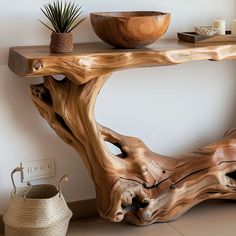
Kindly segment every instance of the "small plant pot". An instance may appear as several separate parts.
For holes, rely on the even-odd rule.
[[[55,53],[69,53],[73,51],[73,35],[70,33],[58,33],[54,32],[51,34],[50,51],[50,52]]]

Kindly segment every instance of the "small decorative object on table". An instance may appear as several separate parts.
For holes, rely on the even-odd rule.
[[[70,2],[63,2],[59,0],[42,6],[41,10],[51,23],[52,26],[50,26],[45,23],[41,21],[40,22],[52,31],[51,37],[50,50],[53,53],[67,53],[72,52],[73,48],[73,37],[71,31],[76,28],[79,24],[83,22],[86,18],[82,18],[82,19],[76,22],[78,18],[82,13],[81,8],[77,4]]]
[[[212,36],[200,35],[194,32],[182,32],[177,34],[179,39],[179,40],[191,43],[201,44],[208,43],[236,43],[236,35],[231,34],[231,31],[226,31],[226,34],[224,35],[214,35]]]
[[[210,36],[216,35],[218,31],[217,30],[217,29],[212,26],[196,26],[195,29],[195,33],[199,35]]]
[[[226,29],[226,21],[222,19],[217,19],[213,21],[213,26],[216,30],[217,28],[217,34],[220,35],[225,35]]]
[[[32,185],[28,183],[28,187],[22,188],[16,188],[13,177],[14,173],[23,171],[21,170],[23,169],[18,167],[12,171],[11,175],[14,188],[11,194],[10,203],[8,208],[6,212],[3,217],[3,220],[5,224],[5,236],[65,236],[68,228],[69,221],[72,216],[72,212],[68,207],[61,192],[61,181],[68,181],[67,177],[66,175],[61,178],[59,183],[59,187],[57,188],[53,185]]]
[[[236,35],[236,19],[233,19],[232,22],[231,29],[231,33],[232,35]]]
[[[151,11],[138,11],[134,12],[105,12],[91,13],[90,16],[93,29],[100,39],[109,44],[115,47],[120,48],[138,48],[149,45],[157,40],[164,35],[168,28],[170,21],[170,14],[166,13]]]
[[[236,20],[232,20],[232,31],[226,31],[226,21],[222,19],[218,19],[214,21],[212,26],[196,26],[195,28],[195,32],[182,32],[177,34],[179,39],[179,40],[192,43],[217,43],[236,42]]]

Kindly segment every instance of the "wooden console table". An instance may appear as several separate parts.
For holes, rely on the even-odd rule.
[[[157,222],[163,222],[173,220],[180,216],[193,206],[207,199],[236,199],[236,129],[228,130],[221,141],[196,150],[188,155],[184,155],[177,157],[167,157],[152,152],[140,139],[119,134],[110,129],[103,126],[94,120],[93,111],[97,95],[105,82],[112,72],[131,68],[169,65],[199,60],[215,60],[236,59],[236,44],[207,45],[197,46],[192,44],[180,43],[176,40],[164,40],[148,48],[132,50],[113,49],[102,43],[88,43],[76,45],[73,54],[50,54],[47,46],[15,47],[10,49],[9,64],[10,69],[21,77],[35,77],[42,76],[44,80],[43,84],[31,85],[30,90],[32,99],[43,118],[45,118],[60,138],[77,150],[89,172],[94,182],[97,196],[97,207],[100,214],[114,222],[120,222],[123,218],[136,225],[145,225]],[[121,154],[116,156],[106,146],[105,141],[112,143],[120,149]],[[64,79],[60,81],[53,79],[55,74],[65,75]]]

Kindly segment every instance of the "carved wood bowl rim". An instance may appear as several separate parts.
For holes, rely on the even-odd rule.
[[[112,12],[94,12],[90,13],[90,15],[99,16],[101,16],[109,18],[135,18],[157,17],[169,16],[172,14],[158,11],[114,11]]]

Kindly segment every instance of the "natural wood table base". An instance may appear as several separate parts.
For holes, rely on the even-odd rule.
[[[41,84],[32,85],[30,89],[32,99],[41,115],[64,141],[77,150],[88,170],[94,182],[96,190],[98,211],[102,216],[118,223],[124,218],[135,225],[146,225],[156,222],[164,222],[176,219],[193,206],[207,199],[236,199],[236,129],[229,130],[221,141],[196,150],[192,153],[175,157],[167,157],[152,152],[140,139],[119,134],[97,123],[93,115],[94,106],[99,92],[113,70],[140,66],[173,64],[188,61],[209,59],[213,60],[228,59],[236,59],[236,46],[232,45],[208,46],[203,47],[185,46],[180,44],[176,50],[156,50],[124,51],[111,49],[106,52],[91,53],[66,56],[45,55],[37,54],[40,48],[29,50],[35,50],[35,54],[24,54],[22,49],[11,49],[9,65],[12,70],[20,75],[29,76],[42,75],[45,81]],[[121,155],[114,155],[106,145],[105,141],[115,145],[121,150]],[[58,72],[67,76],[61,81],[55,80],[51,74],[58,74]],[[28,66],[19,69],[24,64]],[[40,65],[35,68],[36,62]]]

